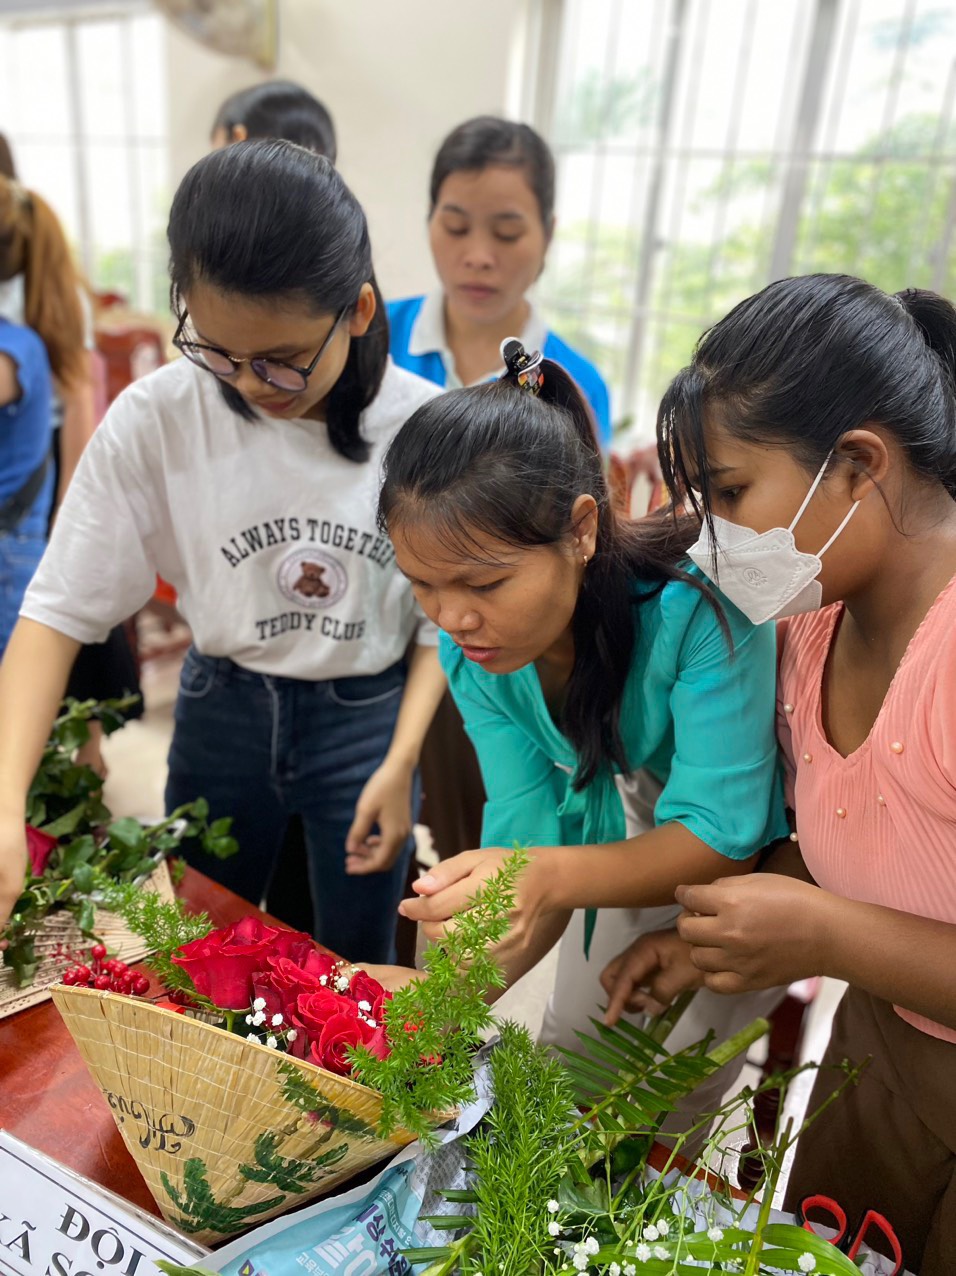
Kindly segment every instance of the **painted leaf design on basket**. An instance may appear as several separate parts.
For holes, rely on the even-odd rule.
[[[255,1152],[256,1166],[244,1164],[240,1167],[240,1175],[251,1181],[272,1184],[281,1191],[298,1194],[306,1191],[327,1176],[328,1169],[342,1159],[349,1152],[349,1144],[344,1141],[309,1160],[283,1158],[277,1151],[281,1136],[274,1132],[266,1131],[256,1139]]]
[[[277,1209],[285,1202],[285,1195],[278,1195],[267,1200],[242,1206],[231,1206],[217,1201],[207,1180],[205,1162],[200,1158],[190,1158],[185,1165],[182,1192],[174,1186],[165,1172],[161,1173],[162,1185],[182,1216],[174,1222],[186,1233],[209,1231],[230,1234],[242,1229],[249,1218]]]
[[[277,1064],[283,1098],[314,1121],[336,1129],[343,1134],[351,1134],[360,1138],[378,1141],[378,1136],[374,1127],[354,1114],[333,1104],[309,1082],[296,1065],[286,1060],[279,1060]]]

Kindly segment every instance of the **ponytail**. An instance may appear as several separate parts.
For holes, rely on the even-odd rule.
[[[88,363],[85,345],[85,324],[80,298],[81,281],[60,223],[45,200],[11,180],[0,176],[0,234],[3,246],[0,256],[0,278],[7,279],[23,273],[25,286],[24,323],[37,332],[45,344],[53,374],[63,387],[70,388],[88,379]]]
[[[519,549],[558,544],[573,532],[570,513],[578,496],[590,493],[599,508],[595,555],[586,568],[572,620],[575,659],[559,724],[578,754],[575,788],[584,789],[601,770],[631,770],[620,728],[620,710],[639,632],[639,603],[659,592],[669,580],[686,580],[710,598],[708,591],[676,565],[700,531],[695,519],[660,516],[636,522],[617,516],[611,504],[592,415],[575,383],[559,365],[547,360],[528,360],[498,382],[444,393],[420,407],[398,433],[387,452],[378,519],[383,532],[417,521],[426,522],[449,545],[474,556],[476,533]],[[519,389],[519,379],[532,364],[540,375]]]
[[[915,323],[925,343],[938,359],[950,384],[956,387],[956,309],[950,301],[931,291],[913,288],[909,288],[894,295]]]
[[[81,282],[60,224],[52,210],[40,196],[32,194],[32,229],[26,261],[25,278],[25,322],[41,336],[46,346],[53,374],[62,385],[71,388],[89,378],[85,338],[85,323],[80,297]]]

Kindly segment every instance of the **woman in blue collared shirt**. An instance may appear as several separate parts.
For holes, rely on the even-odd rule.
[[[442,288],[436,292],[390,303],[391,355],[397,364],[449,389],[477,383],[501,373],[500,344],[507,337],[518,332],[526,349],[537,349],[570,373],[591,406],[603,449],[610,446],[611,426],[607,386],[593,364],[549,329],[526,296],[543,269],[554,226],[555,161],[545,141],[530,126],[484,115],[459,125],[441,144],[430,179],[429,241]]]
[[[497,384],[450,392],[419,408],[395,438],[388,455],[380,508],[398,559],[427,615],[440,626],[442,662],[482,767],[487,794],[481,846],[440,864],[415,885],[420,897],[401,906],[432,938],[500,864],[515,841],[532,847],[510,931],[498,954],[511,980],[532,966],[564,930],[558,976],[545,1021],[544,1040],[570,1045],[604,999],[598,978],[605,964],[638,934],[662,928],[677,915],[675,886],[749,871],[759,850],[786,833],[775,739],[775,645],[771,629],[754,627],[733,607],[719,605],[697,576],[682,569],[683,551],[699,530],[691,518],[627,522],[614,518],[587,407],[559,367],[545,360],[538,396],[515,388],[524,351],[509,359],[510,374]],[[731,1000],[710,994],[697,1000],[678,1028],[686,1045],[712,1028],[725,1037],[780,998],[775,992]]]
[[[441,286],[440,290],[389,304],[390,350],[395,363],[441,386],[451,388],[482,382],[501,373],[500,342],[518,332],[526,349],[539,351],[569,372],[590,404],[603,450],[610,447],[611,428],[608,390],[596,367],[549,329],[526,295],[542,271],[553,231],[555,174],[553,155],[544,140],[527,125],[490,117],[478,117],[456,127],[440,146],[430,178],[429,240]],[[446,695],[433,721],[422,750],[423,820],[429,825],[438,855],[443,859],[478,844],[484,792],[475,753],[465,736],[454,702]]]

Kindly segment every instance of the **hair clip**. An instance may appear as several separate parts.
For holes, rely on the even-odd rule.
[[[544,377],[543,370],[543,355],[538,351],[528,354],[521,343],[516,338],[507,338],[502,343],[500,348],[501,356],[506,367],[506,377],[513,379],[518,388],[536,395],[540,392]]]

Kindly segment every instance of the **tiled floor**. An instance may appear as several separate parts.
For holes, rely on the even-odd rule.
[[[174,657],[149,662],[144,670],[143,687],[147,710],[142,720],[131,724],[105,742],[104,752],[109,768],[105,799],[115,815],[161,816],[167,751],[171,734],[180,658]],[[539,1030],[547,997],[554,978],[556,951],[503,995],[496,1006],[496,1015],[523,1023],[535,1034]],[[842,994],[843,986],[827,979],[809,1010],[803,1044],[803,1059],[819,1059],[826,1043],[833,1014]],[[808,1072],[793,1085],[787,1112],[800,1124],[814,1076]],[[742,1084],[756,1082],[762,1058],[756,1052],[745,1071]],[[421,839],[426,859],[427,836]]]

